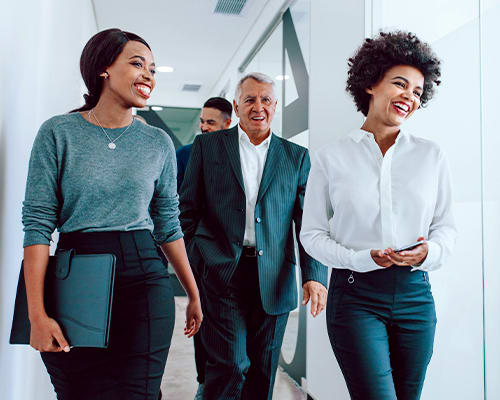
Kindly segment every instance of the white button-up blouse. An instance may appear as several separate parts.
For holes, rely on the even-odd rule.
[[[429,248],[428,255],[422,264],[413,268],[428,271],[438,269],[450,254],[454,245],[456,233],[452,207],[452,195],[449,168],[445,155],[436,143],[400,131],[394,144],[383,157],[372,133],[357,129],[344,138],[316,152],[312,157],[312,164],[306,190],[300,239],[307,253],[327,266],[361,272],[366,272],[382,268],[374,262],[370,254],[371,249],[397,248],[415,242],[419,236],[426,237]]]

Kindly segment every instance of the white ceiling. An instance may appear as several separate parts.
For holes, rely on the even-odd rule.
[[[155,0],[140,2],[136,0],[93,0],[98,28],[100,30],[115,27],[138,34],[148,42],[152,49],[157,66],[168,65],[175,68],[174,73],[157,73],[157,83],[149,104],[192,107],[200,107],[202,102],[212,94],[212,90],[225,68],[244,40],[269,0],[248,0],[240,16],[229,16],[214,14],[215,0]],[[203,85],[198,93],[181,92],[181,88],[186,82]]]

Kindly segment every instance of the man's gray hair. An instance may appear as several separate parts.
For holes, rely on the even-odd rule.
[[[241,87],[244,82],[248,79],[253,79],[259,82],[271,84],[273,92],[273,96],[276,100],[275,84],[274,80],[269,76],[263,73],[255,72],[251,72],[242,77],[239,81],[236,87],[235,94],[235,101],[237,105],[239,102],[239,98],[241,94]]]

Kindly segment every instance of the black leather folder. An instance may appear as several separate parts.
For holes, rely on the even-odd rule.
[[[45,280],[45,307],[48,315],[59,323],[70,346],[106,348],[108,344],[111,316],[115,270],[115,256],[111,254],[76,255],[73,250],[59,252],[56,256],[51,256],[48,264]],[[30,336],[30,323],[28,317],[28,312],[24,274],[24,267],[22,263],[18,285],[10,340],[10,344],[29,344]]]

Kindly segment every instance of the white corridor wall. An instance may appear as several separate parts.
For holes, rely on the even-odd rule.
[[[85,42],[97,31],[91,0],[33,0],[28,2],[2,1],[2,23],[0,27],[0,52],[2,61],[0,65],[0,317],[0,398],[11,400],[47,400],[55,398],[48,376],[37,352],[25,346],[12,346],[8,345],[13,306],[22,252],[23,235],[21,221],[21,209],[24,193],[29,155],[34,138],[41,123],[55,114],[62,114],[82,104],[82,83],[79,70],[79,58]]]

